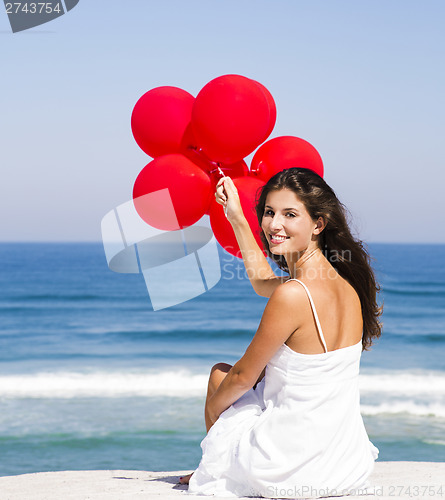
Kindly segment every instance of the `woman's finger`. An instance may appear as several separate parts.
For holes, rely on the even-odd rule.
[[[220,194],[224,194],[224,185],[222,184],[219,186],[217,186],[216,191],[216,193]]]
[[[216,186],[216,191],[215,195],[218,200],[218,196],[221,200],[226,201],[227,199],[227,192],[225,192],[225,186],[224,182],[227,178],[228,177],[224,177],[219,180]]]
[[[225,179],[227,179],[225,183],[224,182],[224,187],[226,195],[231,198],[238,198],[238,191],[232,179],[228,177]]]
[[[224,202],[225,203],[227,199],[225,195],[221,192],[215,192],[215,198],[217,202],[221,204],[222,203]]]

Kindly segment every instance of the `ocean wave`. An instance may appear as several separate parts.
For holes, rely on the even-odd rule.
[[[156,371],[104,371],[84,372],[54,371],[0,376],[0,398],[78,398],[87,397],[102,398],[125,397],[205,397],[209,372],[195,372],[179,366],[177,370],[167,369]],[[391,406],[390,413],[402,411],[411,412],[410,405],[422,405],[422,415],[427,411],[425,404],[433,402],[445,410],[445,372],[421,372],[415,373],[404,371],[389,372],[365,373],[360,375],[359,380],[361,397],[365,402],[365,407],[371,412],[385,412]],[[413,406],[415,415],[418,410]]]
[[[45,293],[41,294],[36,294],[20,295],[7,297],[7,299],[20,307],[25,303],[36,301],[55,302],[88,301],[95,300],[104,300],[108,298],[106,296],[100,295],[80,293],[81,294],[60,294]],[[13,307],[14,305],[8,304],[9,307]]]
[[[422,397],[435,396],[445,396],[445,372],[434,371],[421,371],[415,373],[404,371],[395,371],[393,372],[385,372],[372,374],[362,373],[359,377],[360,390],[362,395],[371,394],[384,394],[387,396],[391,394],[398,396],[418,396]]]
[[[406,331],[400,332],[395,332],[388,329],[386,332],[387,336],[391,336],[391,339],[396,339],[406,343],[407,342],[411,343],[428,345],[429,342],[434,343],[445,342],[445,333],[433,333],[415,332],[411,333]]]
[[[427,280],[429,281],[419,279],[417,280],[401,279],[400,277],[396,278],[391,278],[387,276],[382,286],[394,286],[392,285],[401,286],[424,287],[445,287],[445,282],[443,279],[435,280]],[[424,278],[424,276],[421,277]]]
[[[445,440],[431,439],[426,439],[422,441],[427,444],[436,445],[445,446]]]
[[[382,285],[382,290],[383,294],[399,295],[418,296],[424,296],[445,297],[445,290],[443,284],[437,287],[437,289],[433,287],[424,287],[420,284],[420,286],[416,287],[398,287],[388,286]]]
[[[186,339],[191,341],[206,340],[210,341],[213,340],[218,341],[230,339],[252,339],[254,332],[250,329],[244,329],[239,327],[233,326],[228,323],[226,328],[221,329],[219,324],[209,322],[206,329],[203,328],[189,329],[177,327],[169,329],[158,329],[154,328],[149,330],[123,330],[110,332],[110,336],[123,337],[137,340],[142,339],[163,339],[168,338],[168,340],[177,339],[183,341]],[[241,320],[239,323],[242,324]]]
[[[388,402],[374,405],[362,404],[361,407],[361,414],[372,416],[383,414],[407,414],[417,416],[425,416],[445,418],[445,404],[422,404],[407,400],[408,401]]]
[[[142,397],[204,397],[206,392],[208,378],[208,374],[194,374],[184,370],[173,371],[136,373],[126,372],[94,372],[90,373],[68,372],[44,372],[35,374],[0,376],[0,398],[11,398],[18,399],[27,398],[46,399],[95,398]]]
[[[361,410],[364,415],[395,414],[405,414],[424,417],[428,416],[445,418],[445,373],[438,371],[422,371],[417,372],[405,371],[366,373],[360,375],[359,380],[361,399]]]

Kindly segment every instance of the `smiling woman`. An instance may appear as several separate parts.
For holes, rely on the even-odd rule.
[[[312,235],[319,235],[326,225],[322,217],[318,218],[315,229],[313,228],[314,222],[301,201],[299,201],[294,192],[285,188],[278,191],[271,191],[268,197],[268,203],[265,207],[262,219],[261,228],[269,246],[269,249],[273,248],[273,254],[278,255],[289,255],[286,260],[288,267],[296,264],[292,264],[292,255],[297,255],[305,250],[313,251],[316,246],[316,242],[312,240]],[[286,245],[281,245],[285,242],[289,243]]]
[[[319,176],[310,170],[299,168],[285,169],[271,178],[261,191],[256,208],[258,220],[262,230],[261,239],[268,255],[281,269],[287,272],[293,277],[298,272],[304,272],[309,278],[317,275],[321,278],[323,274],[330,279],[329,283],[343,279],[351,285],[360,301],[363,319],[363,348],[367,349],[371,345],[373,337],[379,337],[381,332],[379,318],[383,310],[377,306],[376,296],[380,288],[376,281],[370,262],[370,258],[361,241],[353,238],[346,217],[346,209],[338,199],[333,189]],[[299,270],[303,263],[311,257],[313,252],[322,253],[324,257],[319,264],[308,269]],[[281,247],[273,243],[272,235],[276,233],[290,237]],[[274,214],[272,204],[275,203],[278,213]],[[265,295],[255,290],[261,295],[270,296],[270,288]],[[293,248],[289,248],[292,240]]]
[[[351,236],[341,204],[332,189],[316,174],[306,169],[292,168],[284,170],[272,177],[262,189],[256,208],[266,252],[289,276],[276,276],[258,245],[243,214],[236,187],[230,178],[225,177],[217,183],[216,200],[224,205],[241,251],[248,276],[255,291],[269,299],[256,334],[242,357],[234,366],[219,362],[211,370],[205,407],[205,418],[208,434],[201,444],[203,455],[195,474],[180,479],[182,483],[189,482],[189,492],[207,495],[283,497],[283,491],[305,491],[312,497],[337,495],[366,488],[378,451],[369,440],[360,414],[358,376],[361,353],[380,332],[379,311],[376,302],[377,286],[368,256],[361,243]],[[353,258],[330,262],[331,252],[348,251]]]

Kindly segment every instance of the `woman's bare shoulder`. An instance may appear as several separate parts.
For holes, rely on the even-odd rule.
[[[299,300],[307,295],[305,290],[303,286],[298,282],[294,280],[288,278],[287,280],[277,285],[272,294],[271,297],[287,299],[294,300]]]
[[[309,304],[309,298],[305,287],[309,286],[301,280],[298,281],[290,279],[277,286],[272,296],[276,299],[287,303],[291,312],[301,312],[303,307]]]
[[[285,283],[289,278],[289,276],[277,276],[274,274],[268,278],[256,281],[253,285],[255,292],[260,296],[270,298],[274,292],[280,285]]]

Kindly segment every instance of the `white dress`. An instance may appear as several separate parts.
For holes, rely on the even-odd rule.
[[[251,496],[277,498],[305,498],[363,493],[370,486],[367,480],[373,469],[379,451],[369,440],[360,412],[358,377],[362,343],[328,352],[314,303],[308,289],[300,280],[295,280],[302,284],[308,295],[318,330],[325,352],[320,354],[301,354],[283,344],[267,365],[264,379],[222,413],[201,443],[202,458],[189,483],[189,493],[230,497]]]

